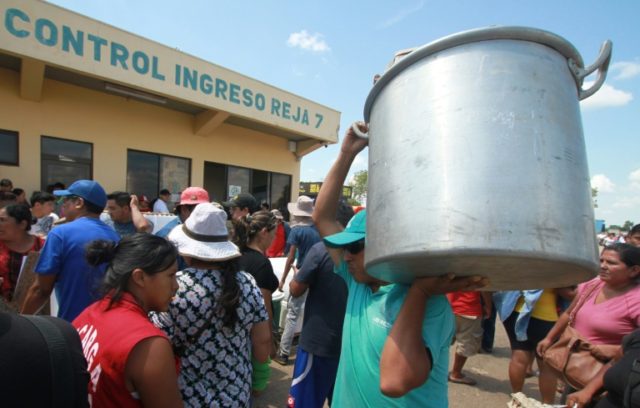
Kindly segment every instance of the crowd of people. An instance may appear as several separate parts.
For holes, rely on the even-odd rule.
[[[211,202],[205,189],[193,186],[184,190],[175,206],[176,218],[155,232],[144,211],[168,212],[172,193],[162,189],[155,201],[119,190],[108,195],[97,181],[79,180],[67,187],[58,185],[49,192],[34,192],[29,200],[8,180],[0,180],[0,291],[3,310],[0,314],[0,347],[4,371],[0,381],[18,391],[4,398],[12,406],[47,406],[43,401],[58,401],[62,406],[127,407],[248,407],[268,386],[271,359],[283,365],[290,364],[294,335],[304,315],[289,395],[282,405],[293,407],[428,407],[448,407],[448,382],[473,386],[478,382],[463,371],[466,361],[479,351],[492,352],[491,318],[497,315],[504,326],[512,349],[508,372],[512,391],[519,393],[536,360],[541,402],[554,404],[560,386],[569,406],[623,407],[626,400],[637,404],[640,391],[631,389],[634,367],[639,373],[640,279],[640,224],[633,227],[622,242],[609,243],[601,252],[599,277],[572,287],[489,293],[480,290],[489,282],[482,276],[457,277],[450,275],[416,278],[411,285],[388,283],[368,274],[365,266],[367,210],[355,211],[341,199],[342,187],[356,155],[368,145],[350,129],[316,199],[303,196],[287,206],[288,222],[280,210],[259,204],[253,196],[244,192],[223,203]],[[583,389],[571,389],[545,361],[545,354],[569,325],[591,343],[590,352],[606,364]],[[27,254],[39,253],[33,280],[22,300],[13,297]],[[289,293],[283,333],[278,332],[273,299],[276,292],[284,289]],[[58,318],[37,316],[54,292],[58,303]],[[56,340],[67,352],[49,351],[51,360],[25,358],[28,352],[41,357]],[[286,257],[281,279],[275,275],[270,257]],[[39,376],[25,381],[31,370],[39,370]],[[10,346],[20,340],[31,348]],[[450,369],[449,349],[455,345]],[[55,393],[45,381],[56,383]],[[12,306],[22,314],[10,313]]]

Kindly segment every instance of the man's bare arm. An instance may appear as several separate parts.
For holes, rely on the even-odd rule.
[[[57,276],[58,275],[37,275],[35,280],[31,287],[29,288],[20,312],[23,314],[34,314],[44,305],[49,298],[53,289]]]
[[[322,238],[342,231],[343,227],[336,221],[336,217],[338,205],[341,195],[342,188],[351,166],[357,154],[367,146],[369,140],[357,137],[351,126],[346,132],[340,152],[325,179],[316,200],[313,216],[313,220],[318,231]],[[335,265],[339,265],[342,257],[342,250],[334,248],[328,248],[329,253]],[[369,129],[364,123],[359,126],[364,133]]]
[[[139,209],[137,196],[134,194],[132,194],[130,204],[132,221],[134,225],[137,232],[143,232],[150,233],[152,230],[152,226],[150,222],[143,216]]]

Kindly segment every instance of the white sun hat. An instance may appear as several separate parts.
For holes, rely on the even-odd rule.
[[[295,203],[288,203],[287,207],[290,214],[294,216],[301,217],[311,217],[313,213],[314,205],[313,199],[307,196],[299,196]]]
[[[229,241],[228,232],[226,225],[227,216],[224,210],[211,203],[202,203],[197,205],[184,224],[176,226],[167,237],[177,248],[180,255],[189,257],[205,261],[224,261],[242,256],[237,246]]]

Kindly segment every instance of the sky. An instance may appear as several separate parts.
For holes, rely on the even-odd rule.
[[[602,43],[609,38],[613,43],[613,56],[605,85],[593,96],[581,102],[583,127],[592,186],[598,188],[596,218],[604,219],[608,225],[621,225],[627,220],[640,224],[640,23],[640,1],[634,0],[440,0],[354,1],[334,0],[312,1],[185,0],[180,2],[163,0],[52,0],[55,4],[265,82],[341,112],[340,138],[353,121],[362,119],[364,104],[371,87],[372,76],[382,73],[396,51],[429,43],[445,36],[470,29],[492,26],[526,26],[546,30],[563,37],[574,45],[587,65],[595,61]],[[339,151],[339,144],[319,149],[304,157],[301,164],[301,181],[322,181]],[[356,158],[351,172],[367,169],[367,150]]]

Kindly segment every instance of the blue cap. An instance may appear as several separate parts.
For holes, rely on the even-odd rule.
[[[360,240],[365,239],[366,233],[366,210],[362,210],[354,215],[349,222],[346,227],[342,232],[330,235],[324,238],[324,242],[331,247],[339,247],[347,245]]]
[[[52,193],[56,196],[77,196],[94,205],[104,208],[107,202],[107,196],[105,191],[99,183],[91,180],[79,180],[72,183],[66,190],[57,190]]]

